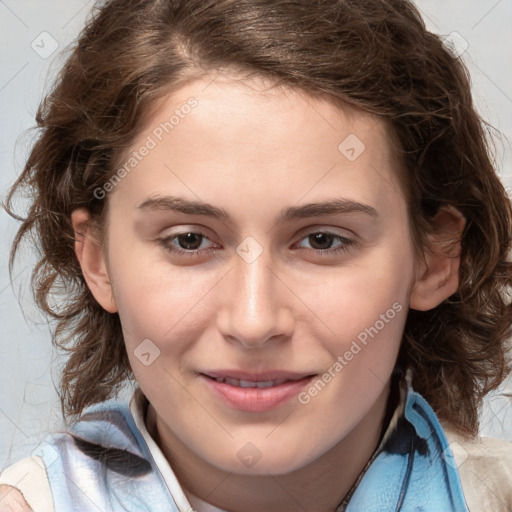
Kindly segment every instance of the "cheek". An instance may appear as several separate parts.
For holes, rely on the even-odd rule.
[[[391,332],[390,326],[395,327],[396,308],[406,312],[408,305],[409,285],[412,279],[413,268],[412,259],[406,257],[396,258],[391,249],[382,250],[378,249],[347,266],[330,270],[328,277],[321,274],[313,278],[304,276],[295,283],[297,287],[301,286],[314,314],[323,320],[332,333],[344,339],[355,336],[361,331],[374,325],[384,314],[386,321],[390,316],[390,321],[386,325],[386,330]],[[395,332],[400,332],[400,326],[396,326]]]
[[[179,383],[182,368],[187,367],[195,344],[210,322],[212,308],[207,300],[201,300],[212,286],[207,279],[193,280],[189,274],[180,270],[170,271],[159,265],[148,265],[139,272],[132,273],[129,278],[124,279],[120,268],[115,280],[115,290],[124,340],[130,365],[137,381],[150,397],[164,396],[168,403],[184,404],[188,397]]]
[[[126,256],[120,257],[123,251],[113,254],[110,261],[113,290],[118,308],[126,344],[129,351],[133,351],[143,339],[150,339],[158,346],[163,355],[167,351],[174,353],[181,351],[191,336],[207,322],[212,309],[211,296],[206,299],[218,279],[213,272],[199,272],[191,267],[174,268],[154,249],[136,249],[134,244],[131,251],[125,252]]]
[[[407,272],[407,268],[399,265],[391,266],[384,263],[382,269],[369,273],[366,268],[355,268],[330,284],[310,300],[315,303],[330,332],[327,337],[323,328],[323,343],[329,354],[320,378],[324,383],[316,381],[300,398],[307,407],[311,417],[320,416],[324,419],[325,432],[348,432],[371,409],[383,392],[395,366],[407,315],[407,287],[396,278],[400,271]],[[320,329],[315,337],[320,338]]]
[[[331,373],[325,376],[332,383],[330,392],[324,393],[325,403],[340,403],[339,412],[352,408],[357,403],[363,409],[367,408],[382,390],[394,368],[401,342],[408,309],[409,284],[413,274],[412,254],[406,250],[398,251],[391,244],[371,252],[350,266],[338,269],[331,279],[320,279],[321,285],[311,289],[308,299],[309,303],[315,305],[315,312],[322,320],[324,325],[316,337],[323,333],[324,345],[331,356],[324,371]],[[341,420],[335,412],[336,421]]]

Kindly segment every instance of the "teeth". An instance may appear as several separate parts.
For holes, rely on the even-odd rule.
[[[274,381],[270,380],[266,381],[257,381],[259,382],[241,380],[232,378],[227,378],[215,377],[216,382],[223,382],[236,387],[247,388],[268,388],[276,386],[283,384],[287,380],[283,379]]]
[[[243,388],[253,388],[258,386],[255,384],[257,383],[248,381],[240,380],[239,382],[239,386]]]
[[[277,385],[277,380],[276,382],[270,381],[264,381],[262,382],[257,382],[257,384],[256,384],[258,388],[266,388],[271,387]]]

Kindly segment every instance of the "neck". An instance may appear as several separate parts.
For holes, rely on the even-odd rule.
[[[235,510],[239,512],[302,512],[306,510],[314,510],[318,512],[334,512],[354,484],[372,456],[380,441],[385,419],[389,393],[389,386],[383,393],[362,420],[342,439],[328,451],[302,468],[286,474],[248,475],[225,472],[199,457],[180,441],[155,413],[155,426],[151,434],[169,462],[185,493],[188,497],[192,495],[223,510]]]

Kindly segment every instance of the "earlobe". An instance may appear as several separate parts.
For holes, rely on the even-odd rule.
[[[428,245],[425,249],[425,258],[419,268],[410,299],[410,307],[415,310],[426,311],[434,308],[457,291],[459,283],[459,272],[461,253],[461,241],[466,221],[463,215],[455,208],[451,206],[445,206],[440,208],[434,220],[433,232],[428,238]]]
[[[94,237],[91,227],[90,214],[86,209],[82,208],[72,211],[72,221],[75,237],[75,253],[82,269],[82,273],[91,292],[100,305],[108,312],[113,313],[118,311],[113,293],[103,248],[99,242]]]

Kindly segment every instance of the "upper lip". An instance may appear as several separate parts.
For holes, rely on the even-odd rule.
[[[201,372],[202,374],[212,378],[228,378],[252,382],[278,381],[281,380],[298,380],[315,375],[312,373],[303,373],[280,370],[271,370],[263,372],[250,372],[233,369],[225,369],[220,370],[209,370]]]

